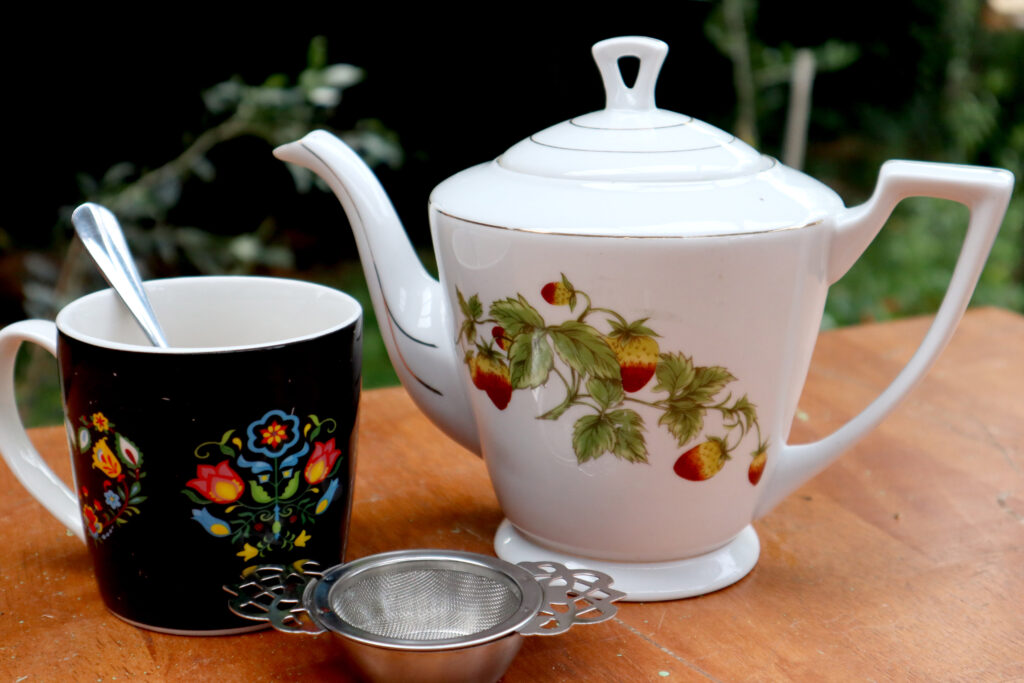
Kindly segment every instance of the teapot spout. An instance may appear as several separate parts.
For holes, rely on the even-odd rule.
[[[307,168],[322,178],[341,202],[352,228],[373,304],[389,356],[399,378],[420,409],[434,422],[461,445],[478,454],[480,449],[476,426],[459,370],[460,365],[453,334],[449,334],[451,312],[439,282],[427,273],[411,245],[392,204],[372,171],[350,147],[327,131],[314,131],[297,141],[280,146],[273,151],[276,158]]]

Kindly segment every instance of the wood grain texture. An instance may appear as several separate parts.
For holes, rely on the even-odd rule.
[[[1020,680],[1024,672],[1024,317],[996,309],[972,310],[935,368],[895,413],[851,451],[755,525],[762,541],[761,561],[747,578],[718,593],[682,601],[622,605],[615,620],[551,638],[527,638],[505,681]],[[86,549],[24,491],[4,467],[0,483],[0,681],[99,680],[195,680],[242,681],[347,680],[329,636],[309,637],[268,632],[215,638],[175,637],[136,629],[111,616],[98,601]],[[413,407],[403,389],[367,391],[362,405],[358,472],[348,558],[410,547],[452,548],[491,554],[491,538],[501,518],[483,463],[448,440]],[[930,321],[918,319],[844,329],[821,335],[790,440],[804,443],[828,434],[868,403],[911,355]],[[62,428],[35,429],[31,436],[60,475],[70,477]]]

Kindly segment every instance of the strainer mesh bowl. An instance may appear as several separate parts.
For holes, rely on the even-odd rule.
[[[428,641],[467,637],[494,627],[510,617],[518,610],[522,601],[522,594],[515,582],[503,573],[489,571],[479,572],[425,564],[407,567],[391,567],[363,572],[332,587],[330,594],[331,609],[344,621],[354,627],[383,639],[417,641]]]

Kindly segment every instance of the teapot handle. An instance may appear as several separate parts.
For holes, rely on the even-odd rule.
[[[866,203],[845,210],[838,218],[829,257],[828,282],[833,284],[847,271],[872,241],[899,202],[907,197],[922,196],[952,200],[966,205],[970,211],[968,229],[948,288],[932,324],[914,355],[887,388],[859,414],[829,436],[809,444],[782,446],[776,470],[758,504],[755,517],[763,516],[791,492],[820,471],[882,421],[906,396],[931,367],[950,339],[968,304],[1004,216],[1014,184],[1014,174],[1002,169],[925,162],[891,161],[883,165],[874,194]]]

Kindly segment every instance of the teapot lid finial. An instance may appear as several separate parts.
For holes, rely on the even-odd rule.
[[[656,109],[654,92],[657,78],[668,51],[668,45],[662,41],[650,38],[637,36],[630,36],[607,39],[596,43],[591,50],[601,75],[606,93],[606,109],[642,112],[652,112]],[[627,86],[620,68],[620,60],[625,57],[634,57],[639,60],[639,69],[633,86]]]

